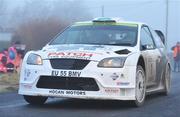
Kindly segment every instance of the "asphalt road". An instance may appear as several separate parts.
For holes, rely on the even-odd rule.
[[[47,103],[45,105],[41,106],[33,106],[26,103],[21,96],[16,93],[8,93],[0,94],[0,117],[180,117],[180,73],[173,73],[172,83],[172,87],[171,92],[169,96],[165,96],[157,94],[151,95],[152,96],[147,96],[145,104],[142,107],[138,108],[132,107],[129,102],[115,101],[104,101],[86,100],[64,99],[49,99]]]

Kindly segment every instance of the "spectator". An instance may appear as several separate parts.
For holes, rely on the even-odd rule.
[[[12,44],[13,45],[8,48],[9,49],[5,49],[1,52],[0,53],[0,73],[12,72],[16,71],[14,72],[19,72],[21,67],[22,60],[25,52],[25,48],[26,46],[22,44],[18,41],[16,41],[16,42]]]
[[[6,73],[7,72],[6,65],[7,62],[7,58],[3,52],[0,52],[0,73]]]
[[[176,42],[178,43],[176,45],[172,47],[173,52],[174,64],[174,69],[175,73],[177,70],[179,73],[180,69],[180,42]]]
[[[5,47],[2,53],[7,57],[8,55],[8,49],[6,48]]]
[[[12,46],[8,48],[8,61],[6,66],[7,68],[7,72],[13,72],[15,70],[16,66],[15,65],[15,61],[17,56],[17,52],[15,47],[13,46]]]

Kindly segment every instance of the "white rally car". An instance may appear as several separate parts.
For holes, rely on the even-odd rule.
[[[137,106],[141,106],[144,102],[146,94],[157,91],[167,95],[169,93],[170,85],[170,64],[166,54],[165,46],[161,40],[163,36],[161,33],[157,33],[144,23],[123,21],[111,18],[97,18],[92,21],[86,22],[77,22],[58,35],[41,50],[28,52],[25,56],[23,62],[20,77],[20,81],[19,94],[23,95],[26,101],[31,104],[44,104],[48,97],[65,97],[70,98],[91,99],[114,100],[131,100]]]

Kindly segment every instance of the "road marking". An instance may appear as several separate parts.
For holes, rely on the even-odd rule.
[[[25,105],[27,103],[17,103],[19,104],[6,105],[4,105],[0,106],[0,109],[7,108],[9,108],[21,106]]]

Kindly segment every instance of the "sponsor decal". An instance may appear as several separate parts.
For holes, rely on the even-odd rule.
[[[115,73],[113,73],[110,77],[114,80],[118,79],[119,77],[119,75]]]
[[[53,70],[51,73],[52,76],[56,76],[69,77],[80,77],[81,76],[81,72],[77,71],[63,71]]]
[[[116,88],[105,88],[105,92],[111,94],[119,93],[120,91],[120,89]]]
[[[29,69],[25,69],[24,72],[26,77],[29,77],[31,74],[31,70]]]
[[[36,75],[38,72],[37,70],[30,69],[26,69],[22,72],[24,72],[24,81],[26,81],[32,79],[32,76]]]
[[[130,82],[117,82],[116,84],[119,86],[125,86],[130,85]]]
[[[30,84],[22,84],[23,87],[27,89],[31,89],[32,87],[32,85]]]
[[[57,51],[61,51],[74,50],[84,50],[82,51],[87,50],[94,50],[95,52],[96,48],[101,48],[99,47],[103,48],[100,46],[92,46],[80,45],[76,46],[70,45],[68,46],[61,46],[57,48]]]
[[[68,95],[86,95],[86,92],[84,91],[66,91],[62,90],[52,89],[53,90],[49,90],[50,95],[51,94],[55,94]]]
[[[26,81],[30,78],[31,74],[32,74],[30,69],[25,69],[24,72],[24,81]]]
[[[48,54],[48,58],[65,58],[80,59],[84,59],[88,60],[95,54],[91,53],[77,52],[53,52]]]

